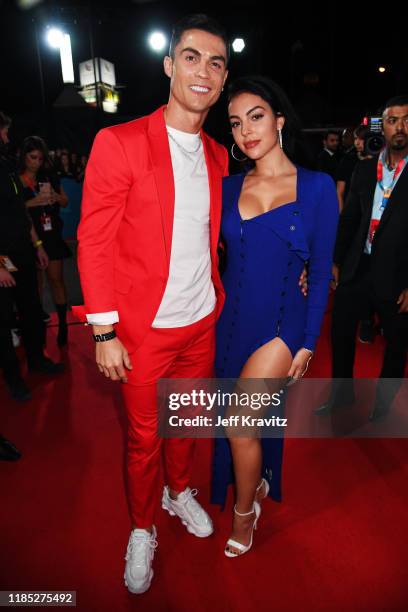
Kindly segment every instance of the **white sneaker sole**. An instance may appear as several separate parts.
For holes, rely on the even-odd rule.
[[[145,592],[150,588],[152,579],[154,574],[153,569],[151,569],[150,572],[149,576],[148,583],[145,587],[137,589],[135,589],[128,585],[125,575],[124,574],[124,579],[125,585],[132,594],[141,594]]]
[[[204,533],[196,532],[198,531],[194,530],[194,527],[189,524],[183,519],[179,517],[182,523],[186,528],[189,533],[196,536],[196,537],[203,538],[209,537],[213,532],[212,528],[211,531]],[[174,511],[169,508],[163,503],[162,504],[162,509],[166,510],[171,516],[178,516]]]

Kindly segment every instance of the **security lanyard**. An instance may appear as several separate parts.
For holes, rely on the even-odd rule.
[[[408,161],[408,156],[407,156],[399,161],[397,166],[394,171],[393,176],[392,182],[388,187],[384,187],[383,182],[383,170],[386,151],[385,153],[385,149],[380,155],[378,159],[377,168],[377,183],[383,192],[382,202],[380,207],[383,211],[387,205],[393,189],[397,181],[398,177],[401,173]]]

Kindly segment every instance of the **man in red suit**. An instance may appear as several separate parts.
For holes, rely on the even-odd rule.
[[[78,260],[88,323],[93,325],[97,365],[101,373],[113,380],[121,380],[128,420],[128,494],[132,525],[126,558],[125,582],[131,592],[142,593],[149,588],[153,574],[152,561],[157,542],[154,516],[161,493],[158,483],[162,456],[166,483],[162,495],[162,508],[179,517],[189,532],[199,537],[208,537],[213,531],[211,519],[195,498],[197,491],[189,488],[194,441],[189,439],[160,439],[157,432],[157,381],[161,378],[205,378],[213,376],[215,321],[223,306],[224,294],[218,270],[217,246],[221,213],[221,179],[228,173],[228,155],[224,148],[203,132],[202,126],[210,108],[218,99],[227,76],[228,43],[224,32],[216,22],[202,14],[182,19],[174,28],[169,55],[164,60],[164,71],[171,81],[168,105],[141,119],[102,130],[96,137],[86,172],[81,221],[78,232],[79,244]]]

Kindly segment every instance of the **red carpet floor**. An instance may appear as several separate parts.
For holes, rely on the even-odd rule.
[[[33,400],[23,405],[13,404],[0,386],[0,431],[23,451],[24,456],[17,464],[0,463],[0,590],[77,590],[77,609],[84,611],[217,611],[251,612],[256,610],[389,612],[408,610],[408,443],[400,439],[344,439],[286,440],[284,470],[284,501],[281,505],[266,500],[252,551],[240,559],[226,559],[222,550],[230,528],[232,493],[225,513],[208,504],[211,441],[198,441],[195,474],[200,500],[208,507],[216,528],[215,535],[201,541],[188,533],[178,520],[158,510],[159,547],[155,559],[155,577],[150,591],[140,596],[130,595],[123,584],[124,557],[129,529],[124,487],[124,421],[118,386],[99,377],[93,362],[93,348],[87,328],[71,325],[69,349],[63,355],[68,371],[60,378],[47,382],[35,375],[27,378],[33,390]],[[378,373],[382,338],[377,338],[375,347],[359,345],[357,376],[372,376]],[[327,323],[310,374],[321,377],[329,375]],[[55,346],[55,326],[49,329],[49,352],[54,358],[60,355]]]

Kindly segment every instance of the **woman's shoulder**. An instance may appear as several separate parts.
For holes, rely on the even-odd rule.
[[[246,174],[246,172],[243,172],[239,173],[233,174],[223,177],[222,182],[223,180],[223,186],[225,185],[226,186],[230,185],[237,184],[242,181]]]
[[[336,185],[332,177],[328,174],[324,172],[316,170],[309,169],[302,166],[297,166],[298,172],[304,182],[310,185],[323,186],[330,184],[334,186]]]
[[[246,172],[242,172],[244,173],[240,173],[223,177],[222,182],[222,190],[223,208],[228,207],[232,202],[236,200],[241,189],[244,178],[245,178]]]

